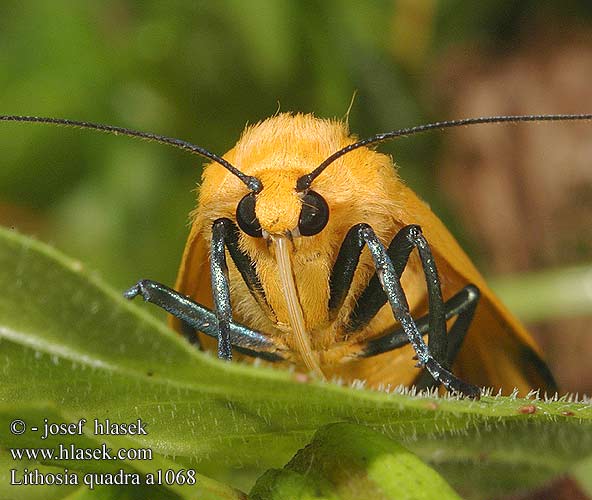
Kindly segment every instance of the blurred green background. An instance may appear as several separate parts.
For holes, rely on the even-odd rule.
[[[343,117],[357,91],[348,121],[353,132],[362,136],[429,121],[486,114],[576,112],[591,112],[592,46],[592,4],[588,1],[464,1],[456,0],[294,1],[130,1],[80,2],[61,0],[27,2],[3,0],[0,5],[0,113],[74,118],[129,127],[186,139],[221,154],[232,146],[245,126],[280,111],[312,112],[322,117]],[[82,262],[120,290],[144,276],[173,284],[188,228],[188,213],[193,208],[202,160],[159,145],[86,131],[36,125],[1,123],[0,128],[0,223],[39,237]],[[592,172],[591,125],[561,125],[468,130],[405,139],[382,148],[394,155],[403,178],[430,203],[488,276],[509,275],[504,291],[517,304],[526,297],[516,274],[592,263]],[[537,334],[564,389],[592,392],[592,376],[584,363],[592,354],[588,316],[578,309],[579,319],[564,319],[539,326]],[[539,301],[530,317],[542,319],[550,307]],[[591,298],[590,278],[582,282],[579,270],[574,277]],[[527,287],[525,310],[531,306],[537,291]]]

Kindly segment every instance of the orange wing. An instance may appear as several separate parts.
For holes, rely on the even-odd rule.
[[[213,308],[213,303],[209,263],[209,247],[203,233],[209,229],[204,227],[203,219],[197,219],[193,222],[183,254],[181,264],[179,269],[175,286],[175,290],[191,298],[206,307]],[[183,328],[183,324],[181,320],[169,314],[169,325],[177,331],[182,332]],[[204,340],[205,335],[201,335],[200,340]]]
[[[403,189],[403,206],[408,208],[406,224],[419,224],[433,251],[444,286],[445,300],[469,283],[475,284],[481,290],[481,298],[468,334],[453,369],[456,375],[477,385],[499,387],[506,393],[517,387],[522,394],[533,388],[540,388],[549,392],[555,392],[556,388],[552,375],[542,359],[540,349],[521,323],[511,314],[490,289],[479,272],[444,225],[422,200],[408,188]]]
[[[472,324],[453,369],[456,375],[477,385],[500,388],[507,394],[516,386],[523,394],[534,388],[540,388],[553,393],[556,389],[552,376],[542,359],[539,348],[520,322],[510,313],[489,288],[485,281],[444,225],[422,200],[409,188],[402,186],[399,193],[401,206],[406,207],[405,213],[399,216],[401,225],[419,224],[434,253],[443,285],[445,300],[472,282],[481,290],[481,298]],[[209,265],[208,230],[203,217],[195,217],[184,252],[176,284],[176,289],[207,307],[212,307],[212,298]],[[408,346],[397,351],[357,362],[354,370],[348,369],[346,364],[335,368],[335,375],[348,379],[348,375],[367,379],[368,385],[411,383],[417,373],[412,360],[413,354]],[[182,330],[181,321],[171,317],[169,321],[172,327],[178,331]],[[201,339],[208,348],[215,349],[215,341],[202,335]]]

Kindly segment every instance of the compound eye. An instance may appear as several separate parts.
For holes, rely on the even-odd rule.
[[[323,197],[314,191],[308,191],[302,198],[302,207],[298,226],[300,234],[304,236],[310,236],[318,234],[327,224],[329,216],[329,208]]]
[[[251,192],[242,198],[237,207],[236,214],[237,222],[241,230],[251,237],[262,237],[262,230],[255,213],[255,203],[256,197],[255,193]]]

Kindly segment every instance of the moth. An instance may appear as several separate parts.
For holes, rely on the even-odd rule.
[[[204,349],[216,349],[220,359],[231,360],[234,354],[247,359],[260,358],[273,365],[288,366],[320,378],[364,381],[370,387],[413,385],[424,388],[441,385],[466,397],[479,398],[481,386],[490,386],[507,393],[516,388],[523,393],[534,388],[555,391],[555,383],[532,337],[495,295],[443,223],[417,195],[403,183],[391,157],[375,150],[375,146],[388,140],[430,130],[482,124],[525,121],[590,120],[592,115],[538,115],[485,117],[441,122],[384,133],[362,140],[350,134],[344,122],[321,119],[312,115],[281,113],[246,129],[236,145],[222,157],[182,140],[111,126],[63,119],[0,115],[0,120],[61,124],[150,139],[189,151],[212,161],[204,169],[191,227],[174,289],[150,280],[141,280],[123,294],[130,299],[139,295],[171,313],[171,325],[192,343]]]

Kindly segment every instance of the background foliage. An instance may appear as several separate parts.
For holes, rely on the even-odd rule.
[[[375,0],[364,2],[349,0],[252,0],[247,7],[240,0],[171,2],[119,0],[87,3],[65,0],[3,1],[0,5],[0,113],[44,115],[97,121],[152,131],[190,140],[220,154],[232,146],[245,126],[281,110],[311,112],[324,117],[345,116],[355,90],[357,95],[348,120],[353,131],[361,136],[431,120],[470,115],[516,112],[590,112],[592,67],[592,5],[586,0],[547,1]],[[592,248],[592,182],[590,164],[590,127],[561,125],[545,134],[511,126],[501,138],[494,131],[435,135],[400,141],[384,148],[396,157],[402,177],[436,209],[487,275],[510,275],[502,290],[533,323],[563,389],[592,393],[592,375],[586,361],[592,354],[589,330],[590,306],[551,308],[548,303],[565,296],[557,281],[536,281],[528,287],[526,305],[516,274],[579,265],[564,289],[589,289]],[[1,124],[0,131],[0,224],[37,236],[78,259],[120,290],[144,276],[172,284],[187,231],[187,215],[192,207],[202,165],[186,155],[157,145],[85,132],[28,125]],[[542,317],[567,313],[580,317],[540,324]]]
[[[0,497],[4,500],[27,498],[72,498],[74,493],[101,500],[121,497],[122,491],[136,499],[146,498],[145,488],[119,486],[108,496],[102,488],[9,485],[10,469],[15,469],[18,481],[25,467],[54,472],[77,471],[82,482],[83,473],[154,473],[159,470],[197,469],[195,488],[166,483],[150,492],[150,498],[227,499],[241,498],[232,488],[249,491],[257,478],[253,499],[375,500],[385,498],[442,499],[455,497],[445,481],[466,498],[492,498],[514,490],[526,491],[579,466],[575,477],[589,478],[592,453],[592,405],[589,398],[576,403],[571,396],[552,401],[533,397],[526,399],[485,395],[479,401],[453,398],[416,397],[397,391],[387,393],[304,379],[288,371],[236,363],[223,363],[193,348],[188,342],[80,266],[51,248],[9,230],[0,229],[0,289],[14,288],[0,297]],[[94,449],[104,444],[112,450],[148,447],[155,454],[151,460],[92,460],[39,458],[31,461],[12,460],[9,448],[73,446]],[[8,427],[15,418],[42,429],[44,417],[50,422],[77,422],[81,417],[87,420],[83,435],[52,435],[43,441],[35,431],[13,436]],[[142,418],[147,435],[94,435],[93,421],[134,422]]]

